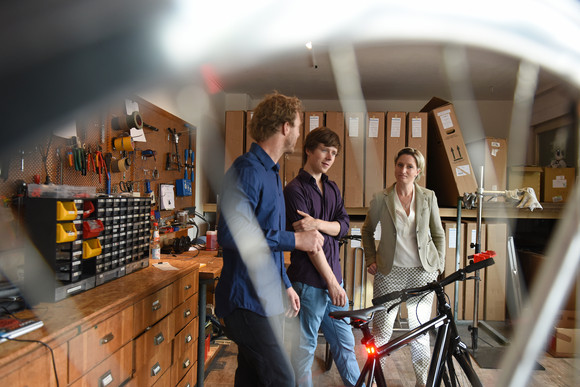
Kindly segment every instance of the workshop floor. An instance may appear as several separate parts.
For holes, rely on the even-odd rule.
[[[538,369],[533,372],[531,379],[526,385],[539,387],[554,386],[570,387],[580,385],[580,359],[568,358],[555,358],[546,353],[538,362]],[[232,342],[228,345],[223,345],[207,371],[204,386],[209,387],[218,387],[233,386],[235,372],[237,367],[237,346]],[[388,358],[386,372],[388,386],[415,386],[415,378],[411,363],[409,348],[407,347],[396,352]],[[334,363],[329,371],[325,371],[325,341],[320,339],[312,369],[314,386],[342,386],[342,380]],[[482,368],[474,361],[474,366],[484,386],[496,386],[499,377],[500,369],[483,367],[490,367],[488,357],[482,361]],[[478,347],[482,353],[490,354],[497,359],[501,358],[502,348],[496,341],[480,328]],[[360,343],[361,334],[357,331],[355,335],[357,356],[361,369],[364,363],[364,349]],[[467,324],[459,324],[460,335],[469,347],[471,344],[470,334],[467,328]],[[432,338],[431,343],[435,342]]]

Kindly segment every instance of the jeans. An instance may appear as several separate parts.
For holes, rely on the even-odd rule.
[[[269,317],[265,317],[244,309],[235,309],[232,313],[224,318],[226,325],[225,329],[227,334],[238,346],[238,365],[235,376],[235,386],[246,386],[250,387],[261,386],[269,386],[276,387],[281,386],[294,387],[294,375],[287,356],[282,344],[282,329],[283,315]]]
[[[348,299],[344,307],[333,306],[327,290],[310,286],[300,282],[293,282],[293,287],[299,296],[301,306],[298,318],[300,327],[300,331],[296,337],[292,337],[292,346],[291,359],[295,374],[297,386],[312,386],[312,377],[311,368],[318,339],[318,331],[321,329],[327,342],[329,343],[333,358],[344,384],[348,386],[354,386],[360,374],[359,368],[354,350],[355,344],[352,328],[344,321],[331,318],[328,314],[333,311],[348,310]]]

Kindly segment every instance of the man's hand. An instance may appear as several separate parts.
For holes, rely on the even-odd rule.
[[[324,237],[319,232],[315,230],[310,231],[296,232],[295,235],[295,248],[299,250],[311,253],[315,253],[321,250],[323,246],[324,241]]]
[[[285,315],[290,318],[295,317],[298,315],[300,308],[300,301],[299,297],[295,291],[292,286],[286,289],[288,298],[288,306],[286,310]]]
[[[336,280],[335,280],[333,284],[328,286],[329,295],[331,300],[332,304],[336,306],[343,307],[346,305],[347,296],[345,291]]]
[[[367,268],[367,272],[372,275],[375,275],[377,272],[377,267],[376,263],[371,263]]]
[[[293,223],[292,225],[295,231],[298,232],[316,230],[318,230],[318,220],[312,217],[308,214],[302,211],[298,210],[297,209],[297,213],[303,217],[303,218]]]

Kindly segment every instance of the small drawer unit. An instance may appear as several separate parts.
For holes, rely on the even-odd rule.
[[[28,286],[31,294],[27,294],[27,300],[33,304],[40,302],[55,302],[136,271],[149,265],[149,227],[150,198],[106,197],[68,198],[27,197],[24,202],[23,220],[32,244],[26,249],[24,281],[35,286]],[[38,270],[40,266],[47,270]]]

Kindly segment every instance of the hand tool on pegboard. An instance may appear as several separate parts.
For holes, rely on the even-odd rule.
[[[178,171],[181,171],[181,167],[180,156],[178,147],[179,139],[182,133],[178,133],[176,129],[174,128],[168,128],[168,132],[169,131],[175,145],[175,150],[174,154],[176,158]]]
[[[159,131],[159,129],[151,125],[144,122],[143,123],[143,127],[154,131]]]

